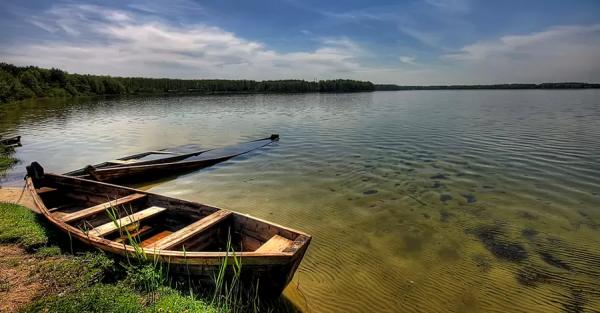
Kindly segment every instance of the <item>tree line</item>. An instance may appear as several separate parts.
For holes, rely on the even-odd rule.
[[[349,92],[372,91],[376,88],[373,83],[366,81],[346,80],[342,79],[313,81],[297,80],[277,80],[257,81],[251,80],[187,79],[149,78],[133,77],[117,77],[93,75],[71,74],[59,69],[46,69],[33,66],[17,66],[5,63],[0,63],[0,103],[39,97],[62,97],[85,96],[184,93],[217,94],[242,93],[295,93],[318,92]]]
[[[375,90],[380,91],[389,91],[412,90],[466,90],[489,89],[577,89],[596,88],[600,88],[600,84],[594,83],[570,82],[561,82],[557,83],[524,84],[502,84],[480,85],[443,85],[421,86],[405,86],[390,84],[379,84],[375,85]]]

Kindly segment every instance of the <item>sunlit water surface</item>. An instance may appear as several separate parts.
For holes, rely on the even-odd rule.
[[[314,240],[285,295],[304,310],[314,312],[477,312],[595,312],[600,311],[600,90],[569,91],[436,91],[339,94],[261,95],[42,101],[0,106],[0,132],[23,135],[23,145],[15,154],[21,161],[5,179],[5,183],[23,178],[25,164],[37,159],[49,171],[62,172],[136,152],[193,143],[205,147],[216,147],[280,133],[280,142],[202,171],[146,186],[152,192],[211,204],[249,214],[313,234]]]

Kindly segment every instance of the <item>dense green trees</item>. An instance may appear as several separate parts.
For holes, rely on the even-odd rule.
[[[195,80],[118,77],[72,74],[56,69],[45,69],[31,66],[21,67],[0,62],[0,103],[37,97],[58,97],[108,95],[139,94],[190,93],[216,94],[237,93],[288,93],[311,92],[339,92],[372,91],[376,87],[370,82],[347,80],[335,80],[315,81],[293,80],[262,81],[244,80]]]
[[[294,80],[274,80],[264,81],[242,80],[188,80],[178,79],[126,77],[117,77],[90,75],[71,74],[58,69],[45,69],[31,66],[21,67],[0,62],[0,103],[37,97],[61,97],[107,95],[184,93],[217,94],[240,93],[293,93],[316,92],[346,92],[384,90],[435,90],[458,89],[561,89],[584,88],[600,88],[600,84],[576,83],[510,84],[482,85],[416,86],[382,85],[375,85],[370,82],[350,80],[326,80],[316,81]]]

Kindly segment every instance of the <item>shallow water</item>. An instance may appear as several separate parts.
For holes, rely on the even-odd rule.
[[[23,178],[25,164],[37,159],[48,171],[63,172],[140,151],[189,144],[210,148],[280,134],[280,142],[202,171],[143,186],[150,191],[228,208],[309,232],[315,239],[285,295],[308,312],[474,312],[478,311],[575,312],[600,311],[600,90],[508,91],[418,91],[339,94],[259,95],[40,101],[0,106],[0,132],[21,134],[23,145],[15,154],[22,162],[5,179],[4,185]]]

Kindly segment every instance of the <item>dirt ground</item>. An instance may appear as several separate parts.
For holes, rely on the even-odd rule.
[[[36,279],[32,272],[35,268],[36,258],[28,253],[17,245],[0,245],[0,312],[14,312],[23,305],[30,302],[43,288],[42,282]],[[16,203],[27,207],[37,212],[33,200],[27,191],[22,188],[12,187],[0,187],[0,202]]]
[[[36,261],[35,257],[16,245],[0,245],[0,312],[14,312],[23,305],[28,303],[45,288],[42,283],[33,273],[36,267]]]
[[[39,213],[35,207],[33,200],[30,194],[25,189],[17,187],[4,187],[0,186],[0,202],[14,203],[22,205],[29,208],[33,211]]]

